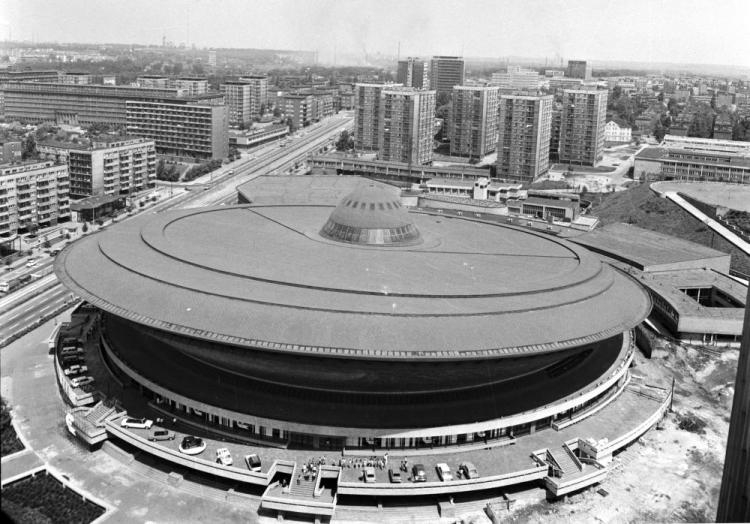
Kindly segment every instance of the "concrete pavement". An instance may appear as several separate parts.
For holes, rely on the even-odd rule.
[[[54,327],[54,322],[48,322],[0,351],[0,367],[2,371],[3,393],[14,407],[14,417],[19,431],[42,464],[69,478],[72,488],[86,492],[115,509],[105,518],[106,522],[250,522],[258,522],[255,508],[227,502],[219,502],[201,498],[146,477],[132,470],[102,451],[90,452],[69,435],[64,423],[65,405],[59,394],[54,373],[52,358],[43,342]],[[29,457],[28,466],[32,468],[38,463]],[[60,321],[69,320],[69,312],[61,316]]]

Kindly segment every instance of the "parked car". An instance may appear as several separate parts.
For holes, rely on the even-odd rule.
[[[453,476],[449,467],[446,463],[437,463],[436,468],[437,472],[440,479],[445,482],[453,480]]]
[[[185,454],[192,455],[197,455],[203,452],[206,448],[206,444],[201,438],[193,436],[187,436],[182,439],[179,447],[179,451]]]
[[[391,483],[401,483],[402,481],[400,472],[397,470],[389,469],[388,476],[389,474],[389,479]]]
[[[175,440],[175,433],[169,430],[161,428],[155,428],[150,430],[148,439],[152,441]]]
[[[64,374],[67,376],[75,375],[84,373],[88,371],[88,370],[87,366],[83,365],[75,364],[64,370]]]
[[[426,482],[426,471],[424,465],[420,464],[415,464],[412,468],[412,476],[413,482]]]
[[[248,454],[250,455],[245,455],[244,460],[249,470],[258,472],[261,471],[261,460],[257,454]]]
[[[94,378],[90,376],[82,376],[84,377],[79,377],[71,379],[71,383],[74,387],[78,387],[93,383],[94,382]]]
[[[469,462],[463,462],[460,466],[460,470],[466,479],[471,479],[479,477],[478,472],[476,468],[473,463]]]
[[[63,365],[83,364],[85,361],[83,357],[79,355],[70,355],[66,356],[63,356],[61,360]]]
[[[84,353],[83,349],[79,347],[75,346],[64,346],[61,351],[60,354],[64,356],[67,355],[79,355]]]
[[[26,264],[26,267],[29,268],[34,267],[38,265],[39,261],[35,259],[29,259]]]
[[[141,429],[149,429],[153,426],[153,421],[145,418],[125,417],[121,422],[121,426],[123,427]]]
[[[376,482],[375,470],[374,467],[366,467],[364,470],[363,475],[363,479],[365,483],[372,483]]]
[[[234,463],[230,451],[226,448],[218,448],[216,451],[216,461],[221,464],[225,466],[230,466]]]

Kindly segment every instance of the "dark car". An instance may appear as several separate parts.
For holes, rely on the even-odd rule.
[[[426,475],[426,470],[423,464],[415,464],[412,468],[412,476],[413,482],[427,482]]]
[[[393,469],[389,469],[388,473],[389,479],[391,483],[401,483],[402,481],[401,475],[399,471],[394,471]]]
[[[159,428],[157,429],[152,429],[149,433],[149,440],[155,441],[170,440],[175,440],[175,432],[165,429]]]
[[[252,471],[261,471],[261,460],[257,454],[249,454],[244,457],[245,462],[248,468]]]

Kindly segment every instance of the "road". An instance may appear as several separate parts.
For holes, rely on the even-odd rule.
[[[348,114],[334,116],[304,131],[304,135],[287,139],[287,146],[281,147],[276,144],[259,148],[250,158],[244,158],[226,166],[220,174],[215,175],[208,180],[195,180],[195,189],[175,195],[152,206],[144,211],[155,213],[170,209],[183,209],[233,203],[236,198],[236,187],[259,176],[274,174],[281,176],[297,163],[305,160],[309,154],[315,153],[335,140],[343,128],[352,129],[353,117]],[[70,292],[64,289],[52,273],[0,299],[0,342],[23,329],[29,324],[61,306],[70,296]],[[27,274],[39,273],[53,265],[53,258],[45,254],[38,266],[31,268],[21,266],[3,275],[3,281]]]

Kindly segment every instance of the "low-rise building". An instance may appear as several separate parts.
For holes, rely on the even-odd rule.
[[[630,143],[632,136],[632,128],[625,126],[619,126],[615,121],[609,121],[605,126],[604,138],[605,142],[614,143]]]
[[[725,113],[722,113],[717,116],[714,123],[713,132],[713,138],[723,140],[732,140],[733,132],[733,127],[731,119],[729,115]]]
[[[156,152],[154,140],[136,137],[109,137],[95,140],[85,145],[69,143],[51,142],[42,142],[37,145],[38,152],[46,158],[69,166],[70,196],[75,199],[90,196],[133,194],[152,186],[156,178]]]
[[[750,142],[745,142],[666,135],[661,146],[648,147],[642,150],[635,156],[634,169],[634,179],[643,181],[659,180],[714,181],[741,183],[750,183]]]
[[[0,240],[15,237],[20,230],[27,230],[31,226],[43,227],[69,220],[70,216],[68,167],[49,161],[35,161],[16,164],[0,165]]]

